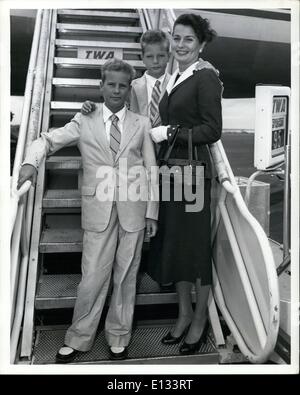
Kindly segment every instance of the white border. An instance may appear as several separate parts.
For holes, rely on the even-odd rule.
[[[299,4],[297,0],[257,0],[247,1],[237,0],[183,1],[161,1],[155,0],[143,2],[143,8],[257,8],[270,10],[274,8],[292,8],[292,91],[291,100],[292,116],[291,123],[294,133],[292,143],[292,206],[291,210],[292,230],[291,240],[292,244],[292,356],[291,365],[181,365],[107,365],[79,366],[49,365],[42,366],[30,365],[9,365],[9,261],[9,239],[7,229],[9,209],[9,141],[8,131],[10,127],[9,110],[9,83],[10,79],[9,40],[9,8],[31,9],[42,8],[87,8],[87,0],[49,0],[37,1],[1,0],[0,5],[0,14],[1,18],[0,29],[0,83],[1,89],[0,112],[1,131],[0,136],[0,167],[1,171],[0,194],[0,246],[1,250],[0,273],[0,374],[128,374],[200,374],[290,374],[299,372],[299,324],[298,320],[299,296],[299,194],[299,20]],[[88,0],[88,8],[137,8],[142,5],[140,1],[106,1]],[[134,380],[133,376],[130,380]]]

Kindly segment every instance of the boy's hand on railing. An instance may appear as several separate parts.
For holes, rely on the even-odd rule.
[[[92,112],[95,111],[96,107],[96,104],[94,102],[90,101],[88,101],[88,100],[84,102],[81,109],[81,113],[84,115],[87,115]]]
[[[36,168],[33,166],[29,164],[24,164],[26,165],[23,165],[20,171],[19,176],[17,187],[18,191],[25,181],[29,180],[33,181],[33,178],[36,176],[37,172]]]

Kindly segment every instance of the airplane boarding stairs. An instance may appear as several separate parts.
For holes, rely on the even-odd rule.
[[[268,240],[260,227],[253,243],[258,243],[259,259],[268,261],[268,268],[258,273],[268,286],[265,292],[254,268],[249,279],[243,261],[251,260],[248,249],[245,255],[236,243],[247,244],[241,235],[243,228],[247,227],[247,238],[258,226],[244,205],[241,215],[238,207],[242,200],[221,143],[210,148],[219,179],[215,186],[213,237],[214,246],[227,245],[226,249],[214,247],[214,296],[210,295],[209,306],[211,330],[206,344],[194,356],[179,356],[178,345],[167,347],[160,344],[160,339],[170,330],[176,314],[168,314],[177,303],[175,289],[163,290],[141,270],[138,277],[135,324],[127,360],[120,363],[165,364],[191,363],[196,364],[213,364],[242,361],[258,362],[265,361],[275,345],[278,328],[278,292],[274,274],[274,261],[268,245],[261,246],[260,242]],[[21,337],[15,363],[49,364],[54,362],[56,352],[63,343],[64,334],[71,319],[71,313],[76,297],[76,288],[80,280],[80,263],[82,248],[82,231],[80,227],[80,215],[81,157],[76,147],[66,147],[47,159],[40,168],[36,185],[24,315]],[[134,66],[138,77],[144,71],[139,40],[142,33],[149,26],[143,12],[131,9],[115,10],[61,10],[51,10],[46,83],[42,109],[41,132],[64,125],[81,107],[82,102],[87,99],[99,101],[99,67],[113,54],[122,58]],[[237,254],[239,265],[231,265],[238,282],[241,277],[246,290],[238,295],[243,299],[255,324],[250,320],[240,326],[237,316],[239,312],[237,306],[233,303],[226,287],[226,278],[219,263],[223,260],[236,260]],[[77,357],[73,363],[110,363],[101,323],[93,350]],[[224,338],[228,324],[244,356],[229,349]],[[158,319],[160,306],[164,312],[163,318]],[[145,314],[139,314],[143,311],[152,311],[145,319]],[[49,317],[65,317],[61,320],[49,319]],[[241,226],[238,219],[240,214],[244,220]],[[228,210],[235,220],[228,220]],[[145,241],[144,253],[146,256],[148,245]],[[268,293],[269,285],[273,291],[272,297]],[[253,279],[259,283],[252,288]],[[244,339],[244,332],[252,334]],[[220,311],[215,307],[215,297]]]

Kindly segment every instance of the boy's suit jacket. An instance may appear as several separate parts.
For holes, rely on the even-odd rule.
[[[147,82],[145,74],[141,77],[133,80],[131,85],[132,87],[130,97],[130,110],[134,112],[148,117],[149,115],[148,111],[149,105],[148,101]],[[161,91],[160,100],[164,94],[169,80],[171,76],[170,74],[166,73],[163,81],[161,87]]]
[[[63,127],[41,135],[39,139],[35,140],[29,148],[24,164],[31,164],[37,168],[43,157],[54,152],[67,145],[77,145],[81,153],[83,171],[82,190],[82,228],[86,230],[101,232],[105,230],[108,225],[116,191],[114,184],[108,186],[109,200],[100,202],[97,197],[101,178],[101,172],[106,165],[118,178],[120,159],[127,158],[128,168],[139,166],[147,197],[144,201],[116,201],[119,221],[125,231],[134,232],[143,229],[145,225],[145,218],[158,219],[158,201],[154,197],[155,193],[151,195],[153,200],[150,199],[149,180],[150,168],[156,165],[155,155],[152,141],[149,132],[151,126],[147,118],[127,110],[124,122],[120,148],[114,161],[106,134],[103,116],[102,104],[98,104],[95,111],[86,116],[79,113],[67,124]],[[127,190],[132,186],[133,178],[128,180]]]

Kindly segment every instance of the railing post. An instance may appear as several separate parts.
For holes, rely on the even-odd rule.
[[[21,245],[21,264],[15,269],[19,274],[18,284],[15,280],[12,288],[17,287],[16,298],[17,301],[11,333],[11,363],[14,363],[24,310],[24,300],[26,285],[28,262],[28,254],[32,216],[33,194],[33,188],[30,189],[29,199],[22,198],[23,202],[18,207],[18,199],[22,192],[27,192],[30,186],[29,181],[25,182],[17,194],[16,189],[20,166],[22,161],[27,147],[36,137],[40,127],[41,119],[41,108],[43,104],[44,86],[47,64],[47,47],[49,39],[50,19],[50,10],[38,11],[30,61],[30,68],[26,85],[22,118],[22,130],[20,129],[20,141],[18,141],[18,146],[15,161],[11,188],[12,192],[13,202],[16,207],[16,216],[19,211],[22,213],[22,238],[20,233],[17,239],[12,245],[12,252]],[[23,216],[23,211],[29,208],[29,213],[26,211]],[[15,266],[14,262],[11,262],[13,268]]]
[[[283,219],[283,260],[287,259],[290,253],[289,251],[290,239],[289,217],[290,199],[290,132],[287,139],[287,144],[285,147],[285,167],[284,190],[284,196]]]

